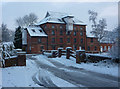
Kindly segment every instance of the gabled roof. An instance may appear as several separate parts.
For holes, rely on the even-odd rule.
[[[63,18],[68,17],[72,17],[73,18],[73,22],[74,24],[83,25],[87,25],[81,21],[80,21],[73,16],[73,15],[65,13],[58,12],[54,12],[51,11],[47,12],[47,13],[44,19],[42,20],[38,23],[35,25],[40,25],[48,22],[49,23],[58,23],[65,24],[64,20],[63,19]]]
[[[43,36],[47,37],[47,36],[43,30],[42,28],[34,26],[30,26],[26,28],[28,29],[27,30],[31,37],[32,36],[37,36],[42,37]]]

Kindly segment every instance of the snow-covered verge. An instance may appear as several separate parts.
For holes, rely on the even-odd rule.
[[[39,85],[35,84],[33,80],[32,81],[32,77],[38,70],[38,69],[35,64],[33,60],[26,60],[27,67],[26,65],[26,67],[22,66],[24,67],[20,67],[16,66],[18,67],[12,67],[4,68],[0,69],[2,70],[2,87],[39,87],[37,86],[41,87]]]
[[[86,69],[86,70],[100,73],[105,74],[106,74],[118,77],[118,64],[114,64],[113,62],[113,64],[108,62],[104,63],[105,62],[93,63],[86,63],[76,64],[76,59],[75,59],[71,57],[70,59],[66,59],[66,58],[67,57],[63,56],[60,58],[52,58],[52,60],[56,61],[63,64],[67,66],[73,66],[74,67]],[[51,60],[50,58],[49,60]]]

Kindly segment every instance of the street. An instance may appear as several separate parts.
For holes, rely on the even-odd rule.
[[[118,78],[116,77],[105,74],[98,73],[86,70],[82,68],[78,68],[70,66],[67,66],[65,65],[50,59],[51,58],[47,58],[44,60],[46,60],[53,64],[55,66],[46,65],[48,64],[43,63],[40,61],[38,61],[42,59],[38,59],[32,58],[32,55],[30,59],[35,61],[36,64],[38,68],[45,69],[43,70],[51,72],[54,76],[55,76],[64,80],[72,84],[77,87],[118,87]],[[56,87],[58,86],[49,79],[51,78],[47,78],[42,80],[39,80],[42,81],[42,85],[41,82],[40,83],[38,79],[37,80],[34,74],[33,79],[33,81],[40,85],[44,86],[45,87]],[[40,77],[41,75],[39,74],[42,72],[37,73]]]

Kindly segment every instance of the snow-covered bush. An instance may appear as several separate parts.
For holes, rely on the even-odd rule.
[[[7,57],[16,56],[17,54],[16,49],[15,51],[14,46],[12,42],[4,42],[6,43],[2,43],[2,48],[1,49],[2,53],[1,51],[2,57],[2,59],[5,59]]]

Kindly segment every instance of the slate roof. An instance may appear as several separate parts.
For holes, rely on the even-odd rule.
[[[83,25],[87,25],[73,16],[73,15],[65,13],[58,12],[48,11],[44,19],[42,20],[38,23],[35,25],[40,25],[48,22],[49,23],[58,23],[65,24],[64,20],[62,19],[68,16],[72,16],[73,18],[73,22],[74,24]]]
[[[32,36],[43,36],[47,37],[47,36],[43,30],[42,28],[34,26],[30,26],[26,28],[28,29],[27,30],[31,37]]]

